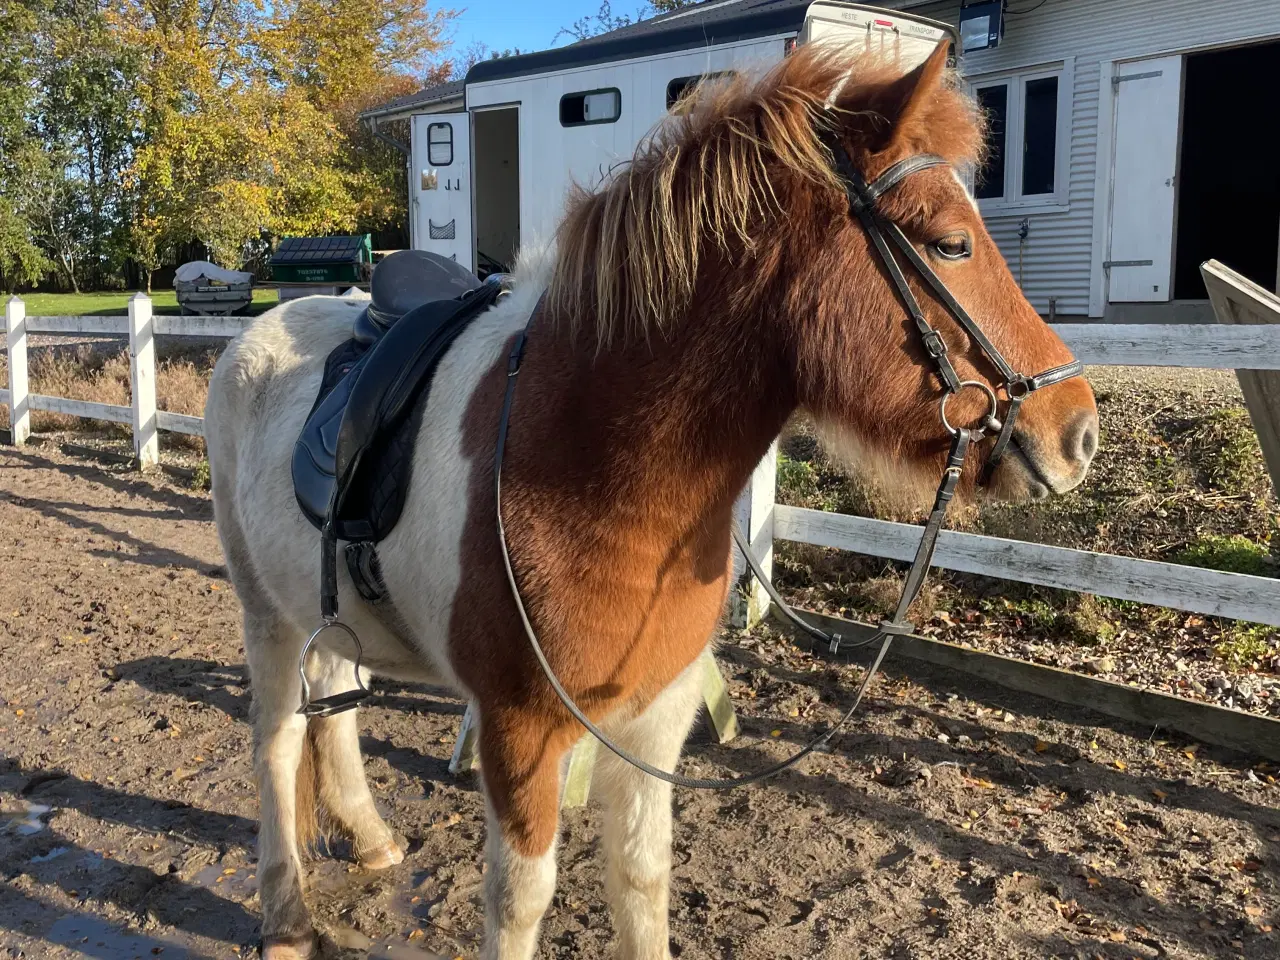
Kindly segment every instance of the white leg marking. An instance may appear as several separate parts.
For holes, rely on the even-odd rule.
[[[503,836],[500,824],[489,807],[487,821],[486,858],[489,866],[485,881],[485,941],[482,960],[529,960],[534,956],[541,920],[547,909],[554,893],[556,878],[555,842],[542,856],[526,857],[513,849]]]
[[[617,953],[618,960],[669,960],[668,908],[671,861],[671,786],[634,768],[609,751],[601,750],[597,765],[596,783],[607,807],[602,841],[606,858],[606,892],[612,908],[618,938]],[[661,769],[673,770],[701,702],[702,658],[695,660],[654,702],[644,713],[616,731],[618,745]]]

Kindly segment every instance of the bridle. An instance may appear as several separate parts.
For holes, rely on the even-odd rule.
[[[959,303],[897,225],[880,214],[876,201],[913,173],[948,163],[942,156],[921,153],[894,164],[869,184],[854,166],[830,124],[820,134],[846,192],[850,213],[857,217],[872,242],[898,296],[915,325],[943,389],[939,414],[952,442],[931,511],[893,616],[880,624],[874,636],[850,644],[838,634],[827,634],[799,618],[785,603],[759,565],[735,521],[732,534],[747,563],[780,611],[804,632],[826,644],[831,653],[880,641],[878,650],[848,709],[831,727],[787,759],[748,776],[724,779],[690,778],[659,769],[619,747],[587,717],[561,685],[545,655],[525,606],[512,565],[502,516],[501,473],[512,402],[530,325],[540,311],[540,302],[509,353],[506,385],[495,453],[494,479],[498,537],[506,574],[526,636],[548,682],[569,713],[603,745],[627,763],[656,778],[678,786],[702,789],[723,790],[754,783],[784,771],[827,743],[855,713],[896,636],[909,634],[915,629],[906,614],[922,589],[947,512],[972,447],[993,431],[997,435],[986,466],[988,472],[1005,456],[1021,406],[1030,393],[1081,375],[1084,368],[1078,359],[1030,377],[1016,372],[975,321]],[[894,253],[894,246],[961,327],[969,334],[1003,378],[1001,386],[1008,399],[1003,419],[998,417],[999,402],[994,389],[982,380],[961,380],[950,359],[943,335],[929,324]],[[953,426],[947,418],[947,402],[967,387],[984,391],[990,405],[983,421],[976,429]]]

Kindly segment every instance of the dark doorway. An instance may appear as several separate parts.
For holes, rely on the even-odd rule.
[[[1187,56],[1179,175],[1174,296],[1178,299],[1205,299],[1207,295],[1198,267],[1206,259],[1216,258],[1269,290],[1276,290],[1278,246],[1280,242],[1280,99],[1274,92],[1275,65],[1280,61],[1280,42]]]

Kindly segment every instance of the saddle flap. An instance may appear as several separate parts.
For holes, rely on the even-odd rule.
[[[468,323],[495,302],[501,290],[497,284],[487,284],[457,299],[424,304],[401,318],[370,347],[355,339],[345,342],[329,356],[318,399],[296,443],[292,463],[295,496],[305,517],[320,530],[331,519],[337,538],[348,542],[379,541],[387,535],[399,518],[410,476],[414,438],[419,418],[409,415],[419,408],[439,360]]]

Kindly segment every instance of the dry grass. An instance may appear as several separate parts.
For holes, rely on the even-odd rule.
[[[29,350],[29,388],[32,393],[107,404],[127,406],[131,403],[130,368],[127,350],[104,350],[91,345],[37,347]],[[217,354],[211,350],[179,349],[164,350],[156,369],[157,405],[162,410],[196,416],[203,415],[209,380]],[[35,410],[32,414],[32,430],[38,433],[85,431],[113,437],[129,437],[129,425],[81,418]],[[204,444],[202,438],[165,433],[165,445],[203,452]],[[8,383],[7,357],[0,355],[0,376]],[[0,426],[9,427],[8,407],[0,407]]]

